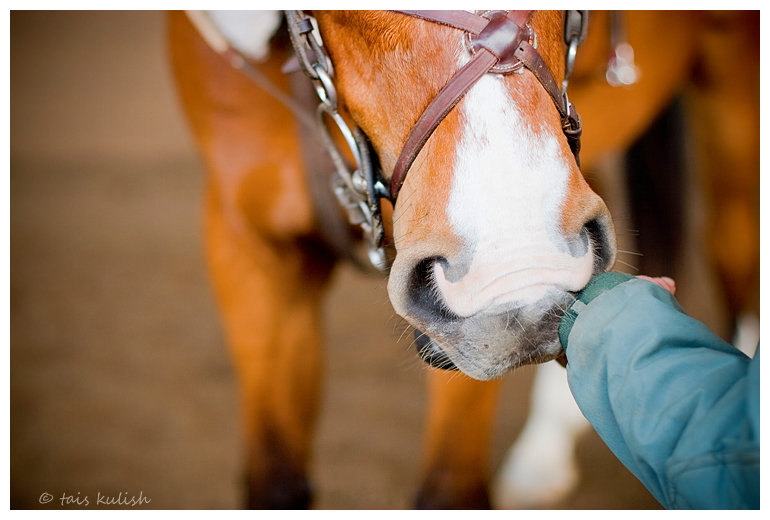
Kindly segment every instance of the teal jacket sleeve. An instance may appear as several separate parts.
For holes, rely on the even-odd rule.
[[[759,350],[753,360],[711,333],[705,325],[687,316],[670,293],[650,282],[615,273],[607,273],[594,279],[567,312],[560,329],[560,336],[566,351],[569,386],[581,410],[600,436],[619,459],[647,488],[664,507],[674,509],[728,509],[759,508]]]

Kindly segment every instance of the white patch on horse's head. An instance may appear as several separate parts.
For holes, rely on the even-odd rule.
[[[573,292],[583,289],[596,269],[606,269],[614,259],[614,235],[606,206],[584,181],[571,155],[552,100],[530,71],[520,75],[484,74],[467,92],[429,141],[405,182],[401,197],[394,219],[394,235],[398,253],[391,269],[388,290],[394,309],[433,341],[426,352],[444,354],[466,375],[483,380],[498,377],[510,369],[555,358],[562,351],[557,332],[564,309],[574,300]],[[460,67],[467,62],[470,56],[460,41],[456,55]]]
[[[228,41],[231,46],[248,57],[257,61],[263,61],[269,54],[269,42],[280,26],[282,19],[282,11],[268,10],[245,11],[215,10],[207,12],[212,22]]]
[[[449,309],[460,317],[467,317],[498,306],[533,304],[554,286],[567,292],[581,289],[592,275],[593,259],[586,239],[584,247],[577,247],[560,233],[560,205],[565,196],[570,167],[561,153],[556,136],[544,128],[533,128],[516,105],[499,76],[486,75],[468,92],[461,107],[465,123],[456,159],[447,214],[454,233],[461,237],[466,250],[473,250],[472,257],[460,259],[467,264],[460,268],[448,263],[455,270],[447,272],[447,262],[436,263],[435,281]]]

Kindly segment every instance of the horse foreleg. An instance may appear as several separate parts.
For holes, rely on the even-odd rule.
[[[171,12],[168,19],[170,57],[182,105],[189,120],[208,170],[207,198],[205,212],[207,258],[228,341],[240,383],[247,457],[248,506],[256,508],[306,507],[311,499],[306,473],[316,411],[320,372],[320,302],[323,286],[333,265],[329,255],[305,238],[314,234],[315,226],[292,114],[208,47],[182,12]],[[278,88],[288,89],[288,79],[280,72],[286,51],[274,50],[266,61],[256,65]]]
[[[418,508],[431,509],[458,509],[489,508],[488,479],[488,465],[490,437],[500,386],[500,381],[480,382],[454,372],[432,371],[429,375],[429,409],[424,442],[422,480],[416,503]]]
[[[538,366],[532,392],[529,418],[517,441],[509,450],[496,478],[493,489],[494,504],[497,508],[506,509],[549,506],[563,499],[577,484],[579,475],[575,458],[575,445],[580,436],[589,426],[576,404],[567,384],[566,371],[554,361]]]
[[[311,497],[307,476],[307,467],[318,403],[320,368],[320,300],[330,264],[318,260],[319,255],[300,243],[290,243],[280,247],[251,235],[248,240],[235,231],[224,216],[215,196],[209,195],[206,213],[208,259],[228,341],[239,379],[242,401],[244,436],[246,440],[248,505],[251,509],[308,507]]]

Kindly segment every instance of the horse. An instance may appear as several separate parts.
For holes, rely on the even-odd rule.
[[[430,13],[332,11],[297,15],[305,32],[317,33],[324,42],[305,55],[329,62],[313,83],[327,108],[321,117],[341,128],[354,159],[371,165],[345,181],[365,197],[353,205],[362,229],[344,238],[363,236],[372,265],[387,272],[389,296],[396,312],[417,330],[416,341],[421,357],[438,368],[458,369],[471,377],[456,377],[453,372],[430,370],[430,407],[418,507],[489,507],[487,449],[500,376],[525,364],[546,363],[562,354],[556,333],[560,313],[592,275],[611,268],[616,258],[616,237],[607,206],[583,177],[578,162],[590,170],[607,150],[623,150],[689,77],[683,66],[699,53],[709,23],[676,13],[628,14],[628,35],[655,46],[637,45],[636,62],[647,77],[661,61],[668,66],[655,83],[613,90],[595,79],[596,63],[606,63],[605,45],[589,31],[574,60],[582,26],[567,39],[571,23],[562,12],[490,12],[436,21]],[[244,32],[219,19],[233,44],[253,51],[223,59],[182,12],[169,15],[169,47],[179,95],[208,170],[204,211],[207,260],[243,395],[248,507],[308,507],[312,499],[307,470],[320,381],[320,302],[335,264],[348,253],[329,243],[328,221],[321,218],[305,148],[301,118],[276,96],[291,94],[294,78],[281,70],[296,48],[280,36],[281,16],[259,12]],[[719,266],[738,287],[748,276],[753,252],[745,239]],[[713,199],[742,208],[730,213],[733,227],[746,215],[742,189],[758,172],[741,163],[743,177],[729,180],[734,197]],[[655,31],[664,16],[689,28],[659,40]],[[473,69],[474,80],[447,94],[446,88],[460,72]],[[703,65],[707,76],[724,87],[728,79],[714,61]],[[246,63],[270,84],[258,85],[230,65]],[[729,123],[736,113],[718,106],[708,114]],[[578,106],[586,130],[579,150],[580,121],[573,109]],[[536,453],[559,452],[552,446],[538,446]],[[741,289],[735,289],[735,308],[742,306]],[[737,48],[746,41],[740,38],[727,42]],[[563,88],[571,71],[569,98]],[[741,160],[754,150],[736,150]]]

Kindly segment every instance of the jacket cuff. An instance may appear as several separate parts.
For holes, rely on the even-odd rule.
[[[601,294],[613,288],[634,278],[634,276],[628,274],[615,272],[606,272],[592,278],[583,290],[578,294],[576,299],[565,312],[560,324],[558,331],[560,341],[563,349],[567,348],[568,337],[581,309]]]

